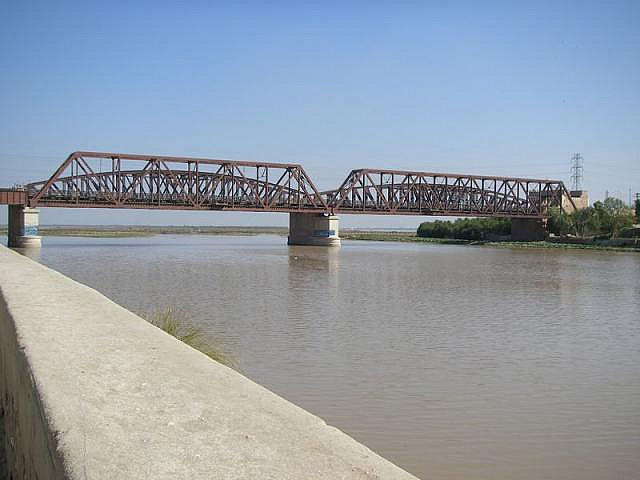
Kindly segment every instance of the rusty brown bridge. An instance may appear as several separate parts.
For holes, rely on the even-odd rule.
[[[514,237],[527,240],[540,237],[550,207],[576,208],[562,181],[523,178],[468,175],[377,169],[353,169],[337,189],[320,191],[300,164],[293,164],[80,151],[70,154],[49,179],[17,187],[0,189],[0,204],[9,204],[9,244],[15,246],[37,243],[38,207],[209,210],[221,210],[290,213],[289,244],[339,245],[337,214],[503,217],[514,219]]]

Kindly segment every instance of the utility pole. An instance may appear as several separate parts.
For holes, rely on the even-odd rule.
[[[583,177],[583,158],[580,153],[574,153],[571,159],[571,183],[574,191],[581,190]]]

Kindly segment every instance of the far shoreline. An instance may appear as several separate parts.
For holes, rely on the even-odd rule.
[[[275,227],[213,226],[84,226],[50,225],[40,227],[39,232],[41,236],[96,238],[123,238],[150,237],[158,235],[196,235],[241,236],[270,235],[287,236],[288,227]],[[434,244],[481,246],[499,248],[585,250],[600,251],[631,252],[640,252],[640,248],[629,246],[617,246],[590,244],[578,244],[543,241],[530,242],[498,241],[479,241],[456,239],[420,237],[413,231],[407,230],[345,229],[340,231],[340,237],[344,240]],[[0,234],[6,235],[7,230],[6,226],[0,226]]]

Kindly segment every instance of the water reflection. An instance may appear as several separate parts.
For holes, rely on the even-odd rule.
[[[288,246],[288,258],[290,270],[309,271],[315,270],[320,271],[325,271],[332,274],[336,273],[339,266],[340,248],[333,248],[309,246]]]

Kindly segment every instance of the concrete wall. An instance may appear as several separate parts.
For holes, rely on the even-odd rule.
[[[42,479],[405,479],[415,478],[323,421],[167,335],[99,293],[6,248],[0,246],[0,396],[8,464],[13,478]]]
[[[0,454],[3,458],[0,462],[0,478],[27,479],[36,479],[41,478],[60,479],[65,478],[61,459],[57,454],[57,441],[45,419],[45,410],[40,401],[37,384],[27,360],[27,350],[23,345],[10,319],[6,302],[3,297],[0,301],[0,423],[0,441],[4,442],[0,449]]]

